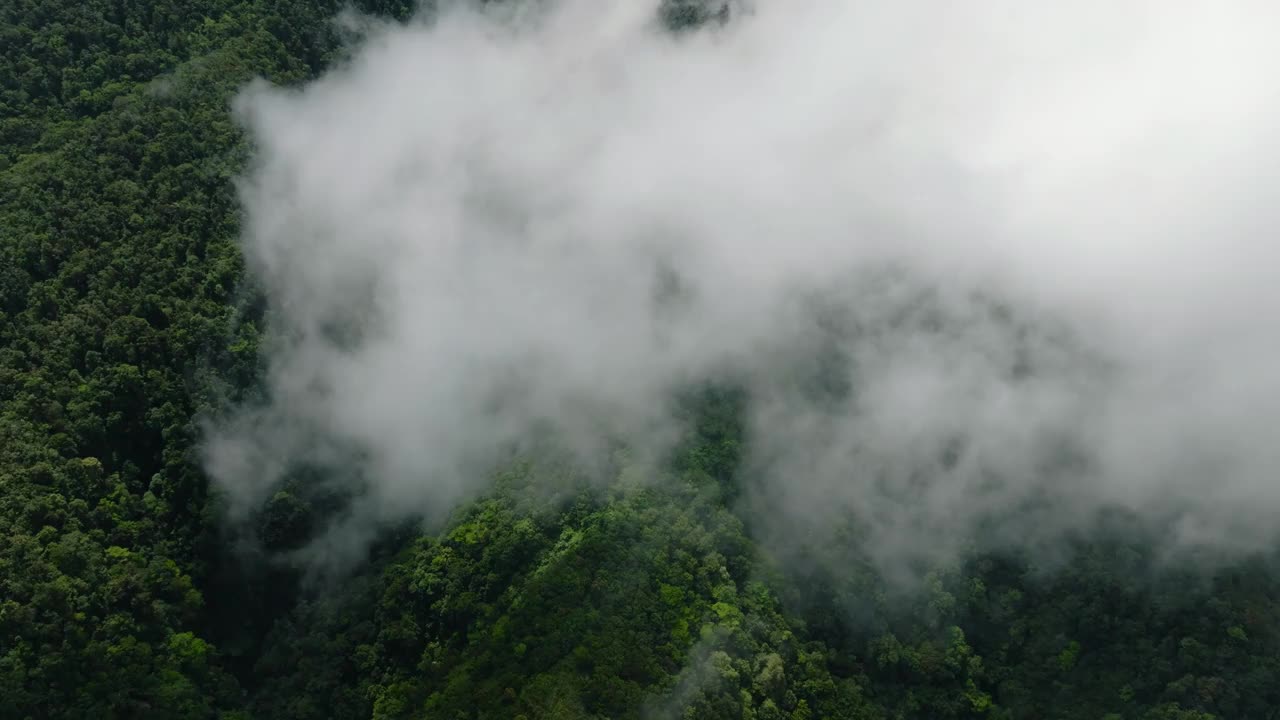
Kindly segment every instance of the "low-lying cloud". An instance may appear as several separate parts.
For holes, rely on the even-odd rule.
[[[1107,504],[1179,518],[1183,540],[1250,547],[1265,539],[1280,499],[1280,243],[1276,240],[1280,110],[1280,5],[1246,0],[1206,2],[997,0],[977,5],[927,0],[761,0],[698,32],[670,34],[647,3],[564,0],[481,11],[456,7],[414,24],[370,27],[350,62],[298,90],[252,85],[237,103],[257,150],[242,185],[245,255],[272,308],[267,404],[240,408],[210,431],[206,467],[240,510],[258,506],[300,462],[360,475],[368,486],[354,514],[362,522],[441,514],[480,490],[496,458],[548,432],[589,460],[617,439],[658,452],[678,434],[668,410],[672,391],[731,372],[751,393],[749,474],[756,502],[800,534],[849,512],[864,521],[886,555],[951,548],[992,518],[1035,517],[1016,531],[1054,533],[1081,526]]]

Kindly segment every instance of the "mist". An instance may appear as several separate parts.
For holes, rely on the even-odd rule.
[[[436,520],[486,488],[492,468],[551,439],[591,466],[623,442],[642,457],[658,457],[680,437],[671,394],[694,383],[730,376],[747,388],[749,406],[745,504],[777,543],[821,533],[851,515],[864,524],[874,554],[886,563],[954,552],[980,529],[1009,542],[1051,541],[1116,506],[1171,523],[1171,542],[1250,550],[1273,540],[1270,519],[1280,506],[1280,284],[1276,284],[1280,113],[1280,7],[1263,1],[1118,2],[809,0],[732,5],[727,22],[672,34],[649,3],[563,0],[482,10],[453,5],[406,25],[364,24],[350,60],[300,89],[252,84],[235,104],[255,153],[241,183],[244,257],[271,310],[264,401],[234,408],[207,430],[204,466],[241,516],[262,505],[299,466],[324,468],[362,484],[356,506],[311,548],[320,557],[365,542],[376,524],[420,516]]]

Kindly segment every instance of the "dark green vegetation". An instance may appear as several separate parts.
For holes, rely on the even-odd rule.
[[[305,539],[320,500],[298,486],[276,496],[250,529],[259,553],[238,552],[219,522],[217,498],[193,461],[197,416],[254,388],[261,310],[243,287],[232,179],[248,152],[227,111],[230,96],[255,74],[285,83],[301,82],[335,60],[340,44],[327,22],[337,4],[210,0],[185,3],[11,0],[0,9],[0,717],[7,718],[485,718],[668,717],[727,718],[922,717],[1194,719],[1280,717],[1280,571],[1265,557],[1204,574],[1151,569],[1155,549],[1135,531],[1101,533],[1048,573],[1017,555],[978,557],[930,572],[922,588],[902,593],[879,580],[853,542],[821,548],[827,564],[770,561],[734,507],[739,407],[733,394],[709,392],[694,403],[695,430],[680,451],[643,483],[622,459],[613,483],[577,481],[569,471],[520,465],[501,475],[489,496],[460,511],[438,536],[391,530],[354,577],[314,584],[272,558]],[[670,8],[667,22],[685,27],[710,17],[689,2]],[[363,9],[404,18],[409,3],[370,0]]]

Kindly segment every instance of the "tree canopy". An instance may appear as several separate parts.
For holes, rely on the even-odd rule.
[[[580,482],[567,475],[559,493],[534,492],[538,472],[561,472],[520,462],[498,475],[485,497],[459,510],[440,531],[388,527],[366,562],[338,581],[311,581],[287,556],[312,533],[326,499],[304,482],[281,490],[258,511],[248,553],[222,521],[219,499],[196,459],[200,417],[255,391],[265,308],[246,280],[236,240],[240,217],[232,182],[250,154],[228,105],[245,82],[262,75],[280,84],[302,83],[342,56],[332,2],[13,0],[0,10],[0,692],[0,718],[789,718],[1108,718],[1140,720],[1277,717],[1280,700],[1280,573],[1272,556],[1242,558],[1205,576],[1198,568],[1151,569],[1160,549],[1139,531],[1102,533],[1076,544],[1061,565],[1047,571],[1024,552],[979,553],[928,571],[921,586],[906,594],[878,575],[855,541],[837,550],[843,570],[835,573],[773,558],[733,502],[742,428],[732,393],[707,391],[693,402],[694,429],[675,455],[653,469],[618,464],[615,477]],[[694,3],[669,3],[667,22],[684,28],[719,16]],[[409,1],[367,0],[360,9],[401,20],[414,11]]]

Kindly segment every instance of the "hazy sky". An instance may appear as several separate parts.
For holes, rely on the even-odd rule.
[[[676,37],[662,31],[648,3],[577,0],[523,5],[500,16],[447,10],[432,23],[369,27],[351,62],[298,90],[252,85],[236,103],[257,150],[242,185],[245,254],[273,309],[268,406],[240,408],[209,433],[206,466],[241,508],[268,498],[286,468],[300,460],[356,468],[372,485],[355,522],[445,512],[485,486],[485,469],[504,448],[528,442],[531,426],[546,422],[587,459],[611,433],[657,450],[678,431],[666,415],[670,389],[732,369],[753,392],[750,472],[760,501],[787,524],[851,512],[869,522],[886,552],[953,546],[986,517],[1051,499],[1056,512],[1034,523],[1048,533],[1082,524],[1107,503],[1182,516],[1185,539],[1248,546],[1259,541],[1280,505],[1280,245],[1277,241],[1280,107],[1280,3],[1247,0],[1123,1],[757,0],[723,27]],[[847,394],[815,400],[803,380],[817,366]]]

